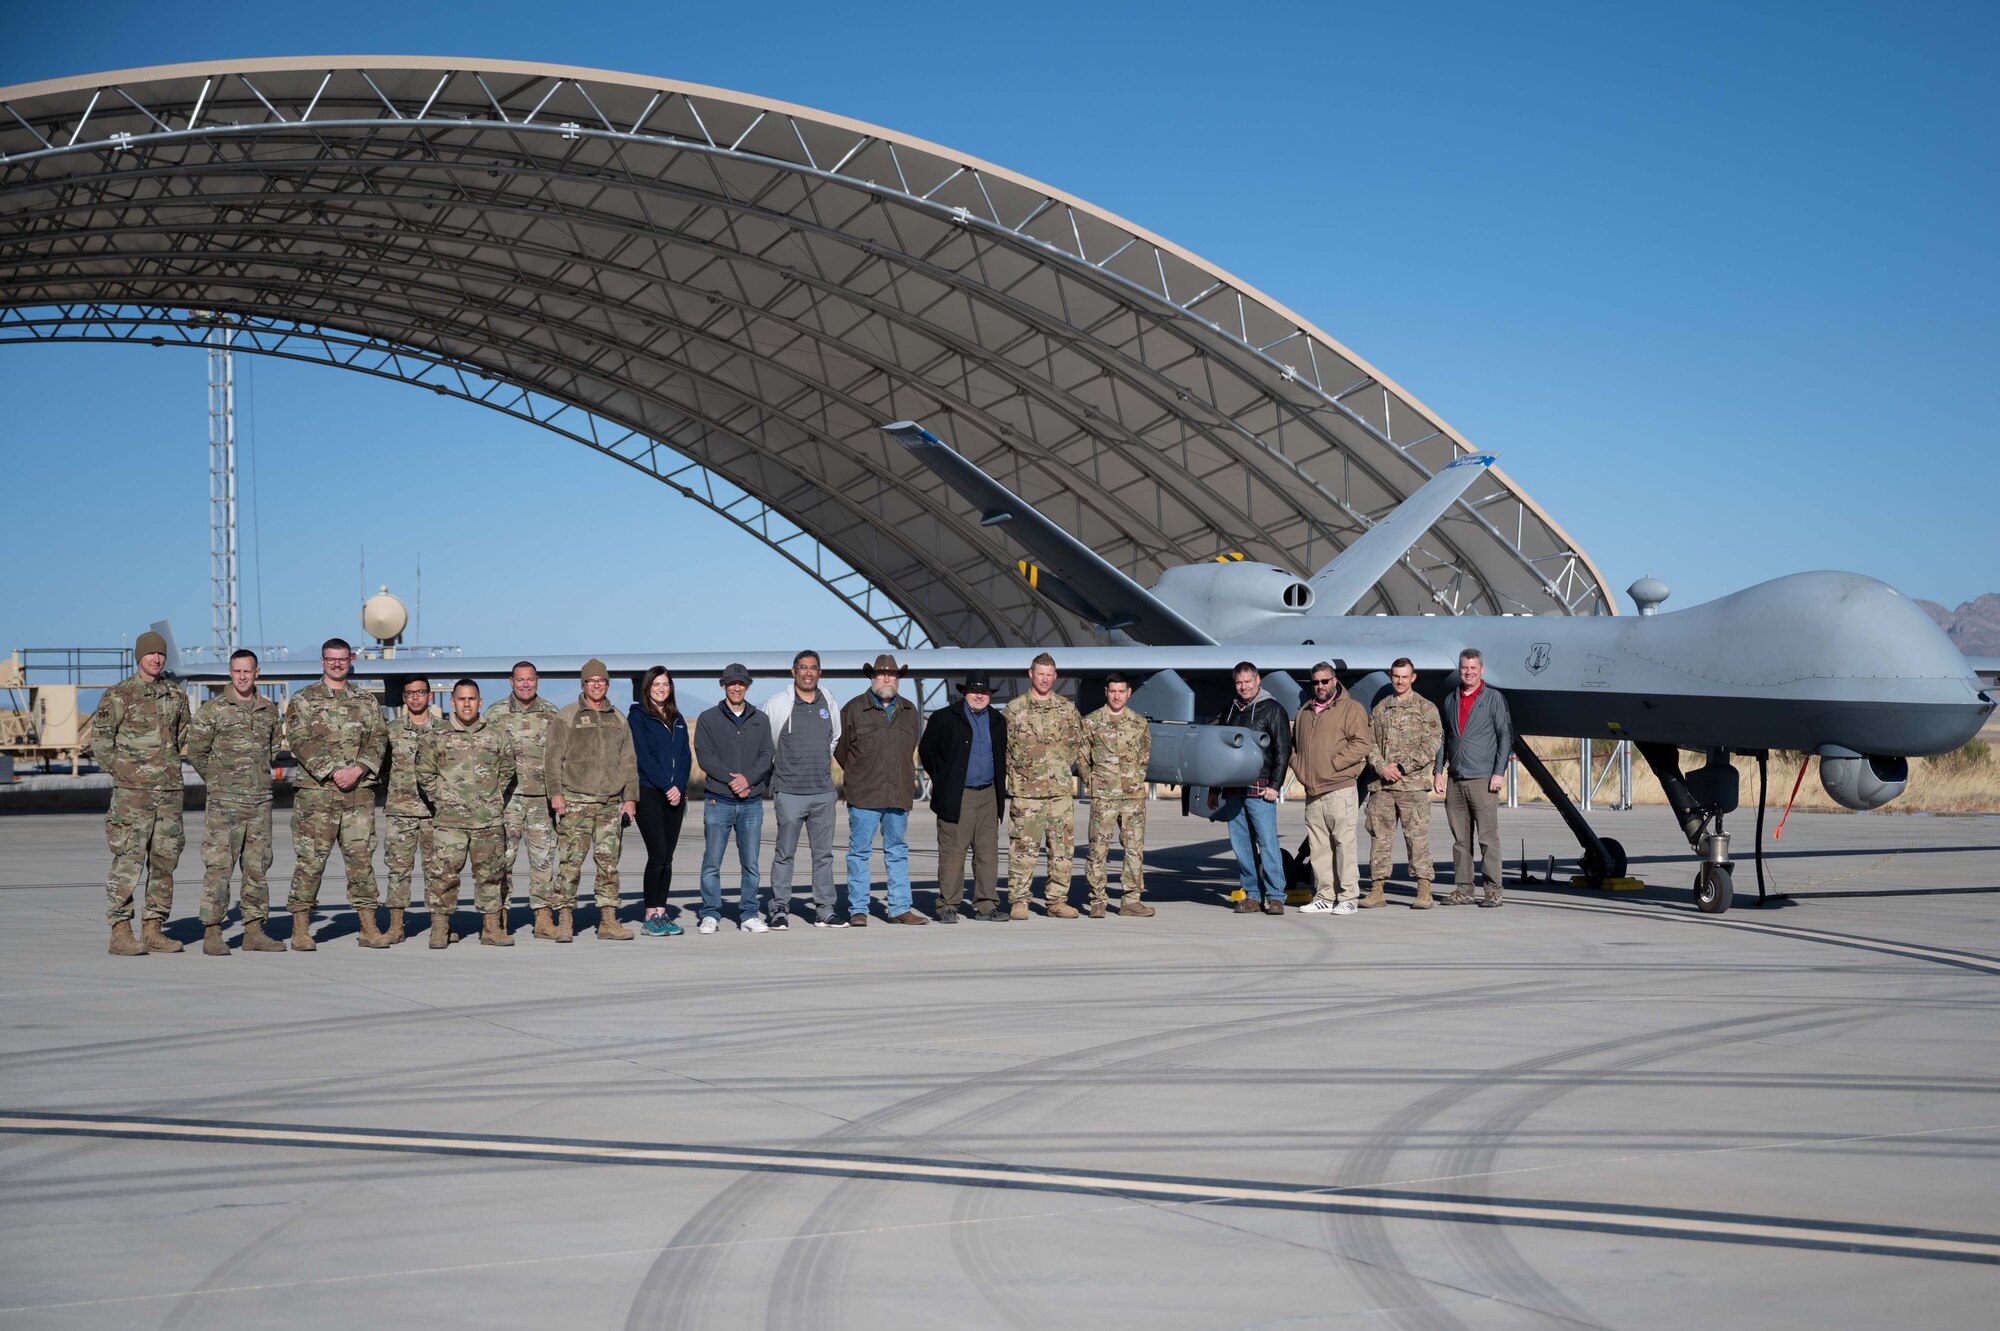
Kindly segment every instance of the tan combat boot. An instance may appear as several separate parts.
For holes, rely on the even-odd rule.
[[[502,912],[484,912],[480,939],[481,945],[504,946],[513,946],[516,942],[504,926]]]
[[[130,920],[120,920],[112,925],[109,955],[128,956],[143,955],[146,950],[135,935]]]
[[[574,908],[567,906],[559,908],[554,942],[567,943],[574,941]]]
[[[552,941],[556,938],[557,930],[552,911],[549,907],[534,907],[534,916],[533,937]]]
[[[434,950],[443,949],[449,946],[453,940],[450,928],[449,914],[433,910],[431,914],[431,921],[429,934],[428,947]]]
[[[389,943],[379,929],[376,914],[376,908],[372,906],[357,908],[356,913],[359,924],[358,944],[363,947],[379,949],[388,947]]]
[[[1417,895],[1412,904],[1412,909],[1431,909],[1435,904],[1432,894],[1432,883],[1428,880],[1420,880],[1417,885]]]
[[[600,910],[596,933],[599,940],[630,940],[635,936],[631,931],[620,923],[614,910]]]
[[[182,943],[164,936],[160,920],[146,919],[143,924],[142,941],[146,951],[151,952],[176,953],[184,951]]]
[[[202,950],[204,955],[226,957],[231,955],[231,950],[222,937],[222,925],[205,925]]]
[[[1026,900],[1015,900],[1010,903],[1008,915],[1010,920],[1017,921],[1024,921],[1030,918],[1029,906]]]
[[[268,936],[262,920],[245,920],[241,946],[242,950],[260,952],[282,952],[286,950],[283,943]]]
[[[1068,904],[1066,900],[1057,899],[1046,903],[1045,912],[1049,917],[1063,919],[1076,918],[1080,915],[1076,909]]]
[[[316,945],[310,933],[311,910],[295,910],[291,912],[293,924],[291,947],[293,951],[316,951]]]
[[[1386,906],[1383,886],[1379,883],[1372,883],[1369,892],[1357,902],[1358,907],[1362,909],[1382,908]]]
[[[1086,914],[1088,918],[1101,919],[1106,917],[1107,909],[1107,903],[1105,898],[1090,898]]]
[[[406,939],[405,922],[405,907],[389,907],[389,927],[384,936],[385,942],[390,945],[399,944]]]
[[[1156,915],[1156,910],[1143,902],[1137,893],[1127,892],[1120,901],[1120,916],[1144,918]]]

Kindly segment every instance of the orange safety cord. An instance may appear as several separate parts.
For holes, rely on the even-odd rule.
[[[1797,794],[1802,785],[1804,774],[1809,764],[1811,754],[1806,761],[1802,761],[1794,787],[1788,800],[1785,810],[1773,832],[1773,841],[1781,838],[1784,824],[1790,813]]]

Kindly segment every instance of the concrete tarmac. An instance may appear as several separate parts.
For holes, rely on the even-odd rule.
[[[207,958],[198,952],[199,815],[192,815],[176,900],[183,955],[106,956],[102,821],[82,814],[0,817],[0,1327],[1147,1327],[1624,1328],[1986,1325],[2000,1252],[2000,819],[1794,814],[1769,866],[1793,902],[1759,911],[1740,817],[1738,909],[1715,918],[1691,910],[1689,856],[1661,809],[1595,815],[1657,887],[1628,895],[1510,884],[1505,908],[1411,911],[1405,875],[1386,909],[1345,916],[1237,917],[1225,907],[1235,868],[1220,829],[1152,804],[1147,918],[903,927],[696,935],[691,927],[701,836],[692,819],[675,862],[684,937],[540,944],[525,933],[525,864],[517,875],[516,948],[357,949],[337,866],[323,889],[318,952]],[[1502,811],[1509,866],[1575,854],[1550,810]],[[921,811],[910,827],[920,907],[932,899],[934,829]],[[625,901],[636,907],[643,847],[626,835]],[[282,813],[274,896],[292,871]],[[1431,842],[1449,879],[1449,843],[1440,810]],[[1288,846],[1302,834],[1297,804],[1280,813]]]

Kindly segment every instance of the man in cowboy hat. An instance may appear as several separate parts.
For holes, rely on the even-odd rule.
[[[917,707],[897,693],[904,670],[890,654],[881,654],[867,669],[871,688],[842,707],[840,732],[834,755],[843,770],[849,810],[848,891],[849,924],[866,926],[870,902],[869,856],[879,828],[887,883],[886,916],[893,922],[910,925],[928,924],[929,918],[915,910],[908,872],[906,830],[915,787],[915,755],[919,738]]]
[[[932,783],[930,805],[936,817],[939,848],[937,918],[939,923],[956,923],[963,898],[966,852],[972,857],[974,918],[988,921],[1003,920],[997,897],[997,844],[999,820],[1004,810],[1007,736],[1005,716],[991,706],[992,685],[982,671],[969,676],[960,684],[961,704],[940,709],[930,717],[919,747],[920,760]]]

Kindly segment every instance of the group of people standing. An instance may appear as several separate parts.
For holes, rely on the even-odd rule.
[[[1286,884],[1275,824],[1279,785],[1287,771],[1304,787],[1307,846],[1316,895],[1302,909],[1309,913],[1344,914],[1387,905],[1384,889],[1393,869],[1395,833],[1400,827],[1416,892],[1412,908],[1432,909],[1434,868],[1428,843],[1432,794],[1443,795],[1453,840],[1454,889],[1444,902],[1499,907],[1503,899],[1497,812],[1515,734],[1503,695],[1485,684],[1482,653],[1468,647],[1458,659],[1458,682],[1440,705],[1415,692],[1416,669],[1408,658],[1398,658],[1388,671],[1390,689],[1367,710],[1344,689],[1330,662],[1318,662],[1309,674],[1310,694],[1292,717],[1269,692],[1254,664],[1241,662],[1234,671],[1235,699],[1217,720],[1261,732],[1266,738],[1264,769],[1248,789],[1227,794],[1220,806],[1239,865],[1242,913],[1283,914]],[[1372,842],[1367,896],[1359,893],[1358,829],[1363,773],[1374,775],[1365,818]],[[1478,846],[1484,894],[1474,897],[1473,846]]]
[[[723,699],[695,722],[693,754],[706,776],[699,932],[714,933],[723,921],[723,860],[734,839],[739,875],[735,923],[749,933],[788,928],[801,835],[807,844],[813,925],[824,928],[866,927],[871,918],[871,856],[879,843],[886,882],[885,918],[901,925],[956,924],[965,914],[968,857],[973,920],[1026,920],[1034,868],[1044,846],[1050,861],[1044,909],[1057,918],[1106,915],[1109,847],[1114,830],[1125,844],[1121,914],[1151,916],[1143,898],[1143,793],[1151,737],[1143,719],[1126,709],[1131,684],[1117,675],[1107,683],[1107,705],[1088,720],[1054,690],[1057,668],[1045,653],[1030,666],[1029,691],[1002,709],[992,707],[993,685],[981,674],[961,681],[958,701],[922,720],[916,703],[899,692],[905,669],[886,653],[867,666],[868,689],[837,708],[819,685],[823,666],[816,652],[796,654],[789,683],[759,709],[747,700],[750,673],[734,663],[722,672]],[[936,916],[917,910],[909,874],[907,831],[919,764],[929,780],[940,854]],[[646,706],[651,672],[631,716],[635,735],[662,746],[661,772],[685,771],[689,741],[676,720]],[[1073,772],[1080,772],[1093,803],[1088,902],[1082,913],[1068,901],[1074,854]],[[651,877],[672,853],[672,834],[656,842],[648,835],[647,929],[663,933],[680,932],[665,916],[665,867],[657,902]],[[844,894],[834,867],[835,763],[849,808]],[[1014,806],[1007,907],[998,898],[998,830],[1011,796]],[[763,892],[758,856],[767,792],[776,820],[768,899]],[[677,808],[685,791],[668,786],[659,797]],[[642,804],[649,777],[641,770]]]
[[[584,663],[580,698],[560,709],[541,697],[534,663],[515,665],[506,695],[487,708],[475,680],[455,680],[441,715],[428,678],[406,679],[396,719],[349,682],[355,653],[342,638],[322,644],[320,679],[293,694],[283,712],[259,691],[256,654],[234,652],[225,689],[192,714],[179,687],[164,678],[165,642],[150,632],[136,642],[137,674],[105,692],[94,726],[94,755],[113,780],[107,913],[113,955],[183,950],[163,932],[182,848],[182,752],[207,784],[202,951],[222,957],[231,872],[240,866],[244,950],[285,951],[269,929],[273,769],[284,746],[295,758],[290,948],[315,950],[311,923],[327,863],[340,852],[362,947],[401,943],[419,856],[433,948],[446,948],[468,863],[483,945],[513,946],[506,912],[513,865],[526,847],[535,938],[571,942],[584,861],[594,860],[597,938],[632,939],[619,917],[623,822],[636,822],[647,850],[641,928],[655,935],[681,934],[666,901],[696,763],[705,776],[698,932],[715,933],[723,920],[723,862],[733,839],[739,871],[736,925],[752,934],[788,928],[800,837],[806,838],[815,926],[862,927],[870,921],[870,856],[880,842],[887,886],[886,918],[898,924],[956,923],[965,915],[968,860],[973,920],[1028,920],[1035,867],[1047,855],[1043,909],[1050,918],[1106,917],[1111,842],[1124,847],[1119,914],[1143,919],[1148,727],[1122,674],[1106,677],[1104,705],[1085,716],[1056,690],[1056,662],[1045,652],[1031,662],[1027,691],[998,709],[986,675],[964,678],[957,701],[924,719],[899,689],[906,670],[885,653],[867,667],[869,688],[837,709],[822,688],[818,653],[798,652],[788,684],[759,708],[749,703],[750,671],[733,663],[721,673],[722,700],[689,725],[664,667],[648,670],[625,717],[608,702],[609,673],[599,659]],[[1422,909],[1431,905],[1429,794],[1445,793],[1455,844],[1456,901],[1470,901],[1472,840],[1483,850],[1487,906],[1501,902],[1496,800],[1512,740],[1504,700],[1482,684],[1479,653],[1468,650],[1443,710],[1413,692],[1414,667],[1400,659],[1371,719],[1324,663],[1312,671],[1312,697],[1289,718],[1247,661],[1235,670],[1233,703],[1216,720],[1265,733],[1264,770],[1249,788],[1220,792],[1244,887],[1239,912],[1283,913],[1285,886],[1274,808],[1287,771],[1302,780],[1317,896],[1306,911],[1340,913],[1383,904],[1395,827],[1402,826]],[[937,915],[916,909],[908,869],[907,827],[920,764],[929,780],[939,851]],[[1359,902],[1355,829],[1361,769],[1373,769],[1371,892]],[[1071,904],[1077,778],[1091,802],[1083,909]],[[844,899],[834,873],[835,763],[849,808]],[[777,821],[767,900],[758,863],[767,794]],[[377,789],[385,807],[386,903],[373,870]],[[998,835],[1012,800],[1006,904],[999,901]],[[134,934],[134,898],[144,882],[141,930]]]

